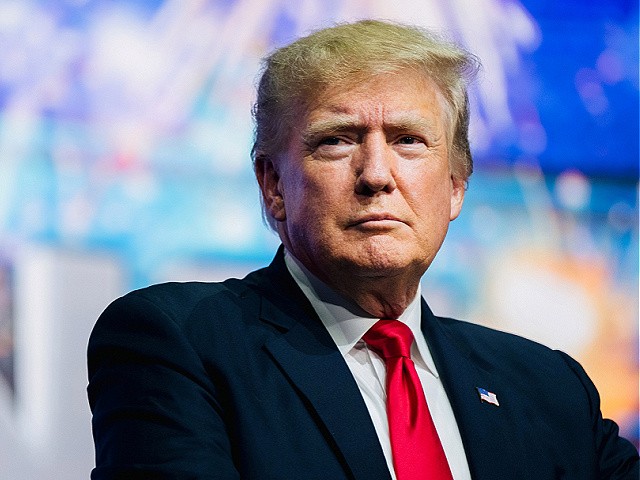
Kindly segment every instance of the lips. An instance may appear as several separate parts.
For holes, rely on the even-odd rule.
[[[390,224],[393,222],[397,222],[406,223],[395,215],[388,213],[384,212],[382,213],[371,213],[357,217],[357,219],[349,224],[351,226],[385,224]]]

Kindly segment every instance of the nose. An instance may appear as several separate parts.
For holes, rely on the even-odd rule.
[[[387,143],[383,135],[379,136],[373,136],[363,139],[358,153],[358,157],[356,161],[356,193],[363,195],[373,195],[379,192],[384,192],[389,193],[396,189],[396,161],[393,150]]]

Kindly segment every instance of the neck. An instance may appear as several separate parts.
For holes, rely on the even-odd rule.
[[[406,309],[414,299],[419,285],[419,281],[405,281],[396,277],[354,278],[343,276],[338,280],[328,281],[328,285],[344,296],[352,300],[362,309],[377,318],[398,318]]]
[[[387,272],[375,275],[359,272],[355,274],[348,267],[338,267],[329,272],[307,266],[289,252],[286,252],[290,259],[312,282],[314,277],[319,281],[338,294],[354,303],[365,313],[377,318],[397,318],[402,314],[415,298],[419,285],[419,280],[424,272],[420,269],[415,272],[410,272],[410,269],[403,269],[400,274],[391,275]]]

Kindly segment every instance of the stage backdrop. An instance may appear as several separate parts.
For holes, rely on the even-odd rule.
[[[216,279],[242,274],[269,261],[279,241],[263,224],[249,156],[253,133],[250,113],[260,58],[270,50],[316,28],[359,18],[389,19],[434,28],[476,53],[484,66],[472,91],[472,148],[476,165],[461,218],[454,222],[444,247],[423,281],[424,294],[437,312],[515,332],[578,357],[601,390],[604,414],[618,419],[626,436],[638,439],[638,5],[636,1],[474,0],[304,0],[3,0],[0,4],[0,366],[0,417],[24,447],[16,454],[11,471],[25,479],[37,452],[43,471],[54,456],[60,471],[82,470],[82,462],[64,461],[59,434],[64,425],[78,425],[78,438],[88,438],[88,412],[69,411],[73,401],[42,402],[57,391],[38,380],[58,376],[77,388],[77,405],[84,405],[85,372],[71,364],[82,363],[87,336],[96,315],[113,296],[150,283],[167,280]],[[71,305],[76,294],[88,308]],[[64,422],[81,414],[82,422]],[[86,472],[74,473],[67,478],[81,478]]]

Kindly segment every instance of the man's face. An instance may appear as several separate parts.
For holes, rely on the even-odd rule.
[[[293,127],[287,149],[274,161],[264,166],[259,178],[268,211],[278,222],[278,231],[285,246],[313,273],[330,284],[335,275],[351,274],[364,277],[391,276],[409,272],[418,279],[430,264],[442,244],[450,222],[459,215],[464,195],[464,182],[452,180],[449,165],[449,123],[444,108],[445,103],[433,82],[413,72],[404,71],[378,76],[349,89],[333,87],[319,93]]]

